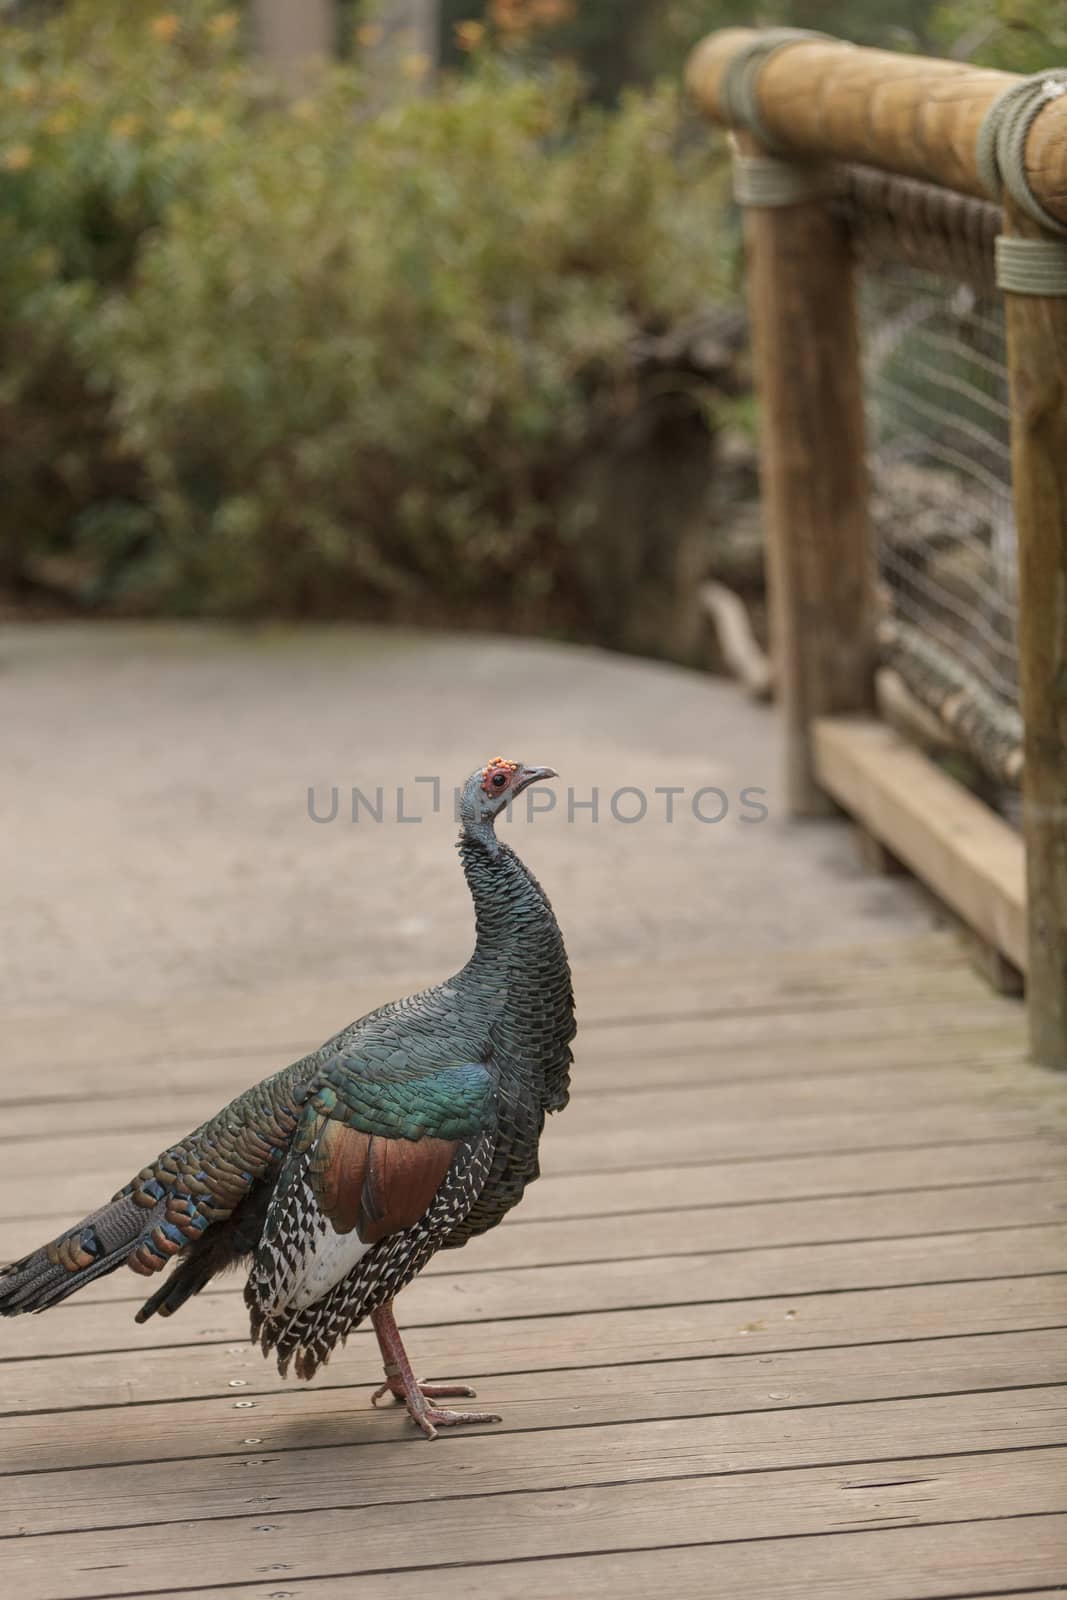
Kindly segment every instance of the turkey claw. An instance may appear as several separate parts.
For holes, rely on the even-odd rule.
[[[436,1438],[438,1427],[457,1426],[467,1424],[490,1423],[499,1423],[503,1419],[497,1414],[477,1412],[464,1412],[441,1409],[431,1405],[427,1405],[416,1410],[409,1409],[409,1416],[412,1423],[421,1429],[428,1439]]]
[[[419,1392],[425,1400],[452,1398],[476,1398],[476,1391],[470,1386],[465,1384],[445,1385],[428,1384],[416,1379],[416,1385]],[[372,1396],[372,1404],[376,1407],[387,1394],[397,1401],[404,1402],[406,1397],[401,1379],[397,1377],[388,1377]]]
[[[495,1423],[502,1420],[498,1415],[489,1413],[452,1411],[438,1408],[431,1402],[438,1399],[454,1397],[474,1398],[475,1391],[466,1385],[455,1384],[443,1385],[427,1384],[415,1378],[392,1314],[392,1302],[388,1301],[372,1313],[372,1320],[384,1363],[385,1381],[371,1398],[375,1405],[387,1394],[405,1403],[410,1420],[431,1440],[436,1437],[438,1427],[482,1423]]]

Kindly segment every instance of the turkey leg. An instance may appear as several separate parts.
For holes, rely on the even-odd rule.
[[[394,1317],[391,1299],[370,1315],[382,1356],[386,1380],[372,1396],[372,1403],[376,1405],[387,1393],[405,1403],[411,1420],[431,1439],[436,1437],[437,1427],[474,1423],[500,1422],[499,1415],[483,1412],[454,1411],[437,1407],[431,1402],[446,1398],[473,1398],[476,1392],[467,1385],[436,1385],[424,1384],[415,1378]]]

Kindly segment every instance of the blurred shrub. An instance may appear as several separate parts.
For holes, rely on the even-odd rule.
[[[168,13],[75,0],[42,25],[0,25],[0,474],[5,486],[5,538],[0,547],[0,578],[14,582],[57,552],[83,554],[86,576],[122,552],[147,517],[140,464],[124,451],[112,416],[108,374],[95,362],[93,336],[107,299],[125,292],[133,280],[142,243],[162,224],[173,196],[198,182],[209,146],[229,120],[238,125],[251,93],[241,92],[235,62],[236,14],[192,3],[183,23]]]
[[[441,92],[368,117],[351,71],[338,70],[314,97],[286,106],[237,63],[231,14],[187,6],[179,16],[136,9],[104,21],[99,0],[89,12],[76,5],[41,31],[11,33],[0,85],[0,471],[15,484],[14,575],[58,550],[99,590],[123,582],[140,604],[224,612],[342,612],[373,601],[409,615],[447,613],[453,603],[524,615],[563,604],[590,509],[571,488],[571,466],[592,437],[635,404],[626,340],[704,301],[713,287],[711,202],[719,196],[719,177],[678,152],[676,104],[665,95],[632,99],[610,116],[584,107],[569,76],[518,76],[487,60]]]

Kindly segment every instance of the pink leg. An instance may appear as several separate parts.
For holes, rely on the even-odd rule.
[[[405,1402],[411,1420],[431,1439],[436,1437],[437,1427],[474,1423],[498,1422],[502,1418],[492,1413],[455,1411],[440,1408],[430,1403],[436,1399],[460,1397],[473,1398],[476,1391],[465,1385],[425,1385],[415,1378],[394,1317],[391,1300],[373,1312],[371,1318],[382,1355],[386,1380],[373,1395],[372,1402],[376,1405],[387,1393]]]

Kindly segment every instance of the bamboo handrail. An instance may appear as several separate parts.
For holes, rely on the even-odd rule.
[[[814,39],[795,42],[768,58],[759,73],[757,93],[761,119],[778,142],[792,153],[839,161],[865,163],[893,173],[937,183],[963,193],[987,198],[977,167],[977,133],[990,104],[1020,79],[1014,74],[954,62],[857,47],[831,40]],[[1032,127],[1026,148],[1026,171],[1034,195],[1052,216],[1067,224],[1067,98],[1066,94],[1044,108]],[[737,52],[757,38],[756,30],[737,28],[715,32],[698,45],[690,57],[686,74],[688,90],[706,117],[727,125],[721,91],[727,68]]]

